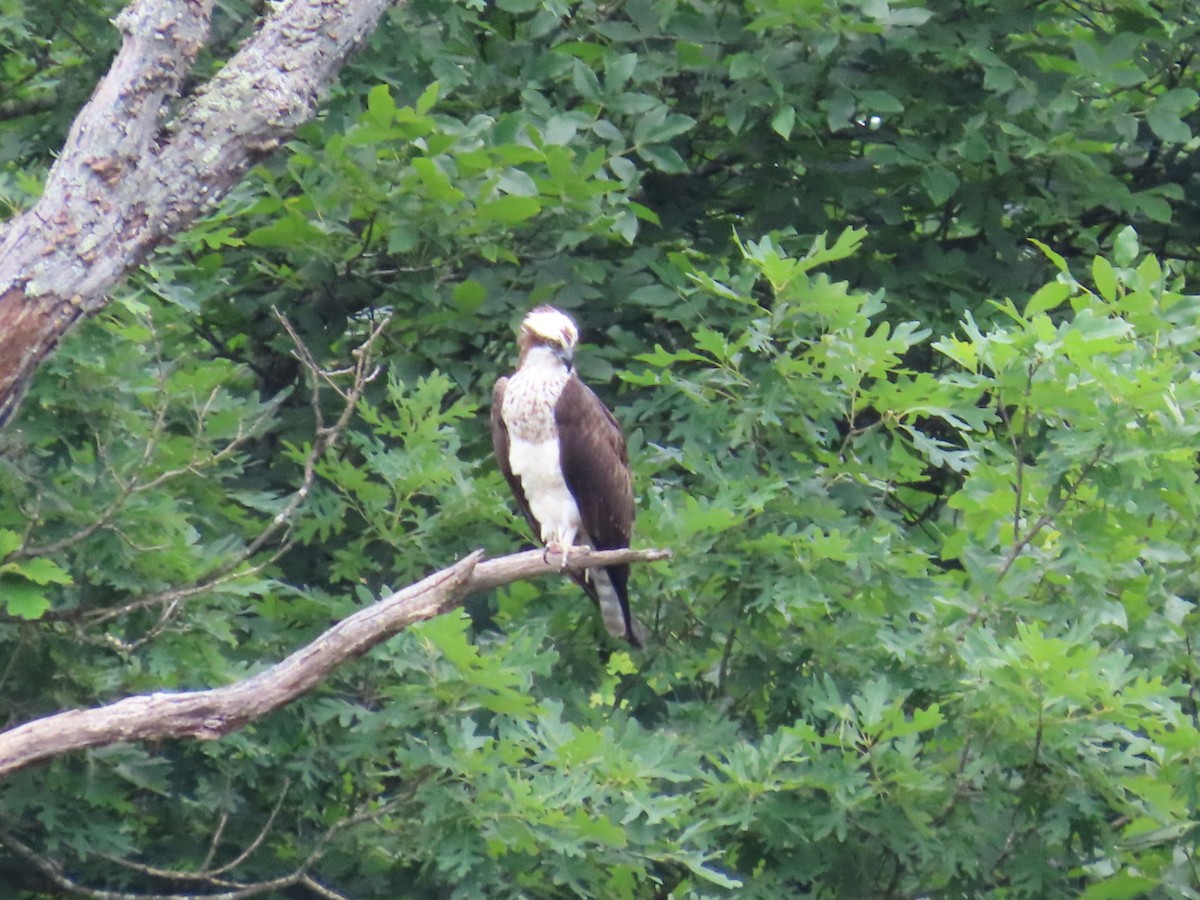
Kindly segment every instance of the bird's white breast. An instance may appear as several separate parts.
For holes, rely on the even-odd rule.
[[[553,410],[571,373],[563,367],[526,366],[509,378],[501,411],[509,436],[509,465],[513,474],[519,478],[532,515],[539,524],[542,542],[572,545],[580,528],[580,514],[576,503],[565,482],[562,470],[559,439]]]

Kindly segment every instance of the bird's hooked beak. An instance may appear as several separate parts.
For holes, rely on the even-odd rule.
[[[570,346],[559,345],[555,345],[554,350],[555,356],[564,364],[569,372],[573,369],[574,348]]]

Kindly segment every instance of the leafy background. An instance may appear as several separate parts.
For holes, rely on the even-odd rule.
[[[655,636],[643,655],[609,643],[583,597],[565,580],[515,585],[402,635],[336,675],[311,696],[220,742],[119,746],[61,758],[0,785],[0,880],[18,896],[204,894],[236,889],[283,896],[1197,897],[1196,772],[1197,325],[1198,21],[1193,4],[786,0],[412,3],[391,11],[316,120],[261,166],[208,218],[154,257],[41,371],[20,416],[0,437],[0,720],[6,725],[139,692],[221,685],[268,665],[373,598],[481,547],[499,555],[530,541],[490,457],[485,410],[494,378],[513,364],[513,328],[529,305],[549,301],[575,313],[585,332],[580,367],[627,428],[639,499],[637,544],[675,548],[674,561],[634,571],[635,603]],[[7,216],[31,203],[71,119],[114,52],[113,1],[0,2],[0,200]],[[283,312],[317,362],[336,369],[383,317],[382,368],[335,446],[315,454],[319,431],[343,410],[336,392],[311,385],[274,310]],[[218,67],[262,9],[223,2],[198,77]],[[313,490],[285,529],[271,523],[294,499],[314,458]],[[311,875],[307,890],[271,886],[295,872]]]

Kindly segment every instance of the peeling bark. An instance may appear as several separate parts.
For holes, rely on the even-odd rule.
[[[233,684],[213,689],[187,692],[161,692],[130,697],[102,707],[61,712],[0,732],[0,777],[49,758],[75,750],[118,743],[169,738],[216,739],[238,729],[301,696],[324,680],[332,671],[413,624],[440,615],[460,605],[467,596],[519,580],[560,572],[555,557],[548,562],[542,550],[533,550],[484,562],[482,550],[342,620],[304,647],[268,669]],[[576,571],[600,565],[661,560],[671,556],[666,550],[636,550],[586,551],[574,549],[568,567]]]
[[[169,121],[167,108],[208,37],[213,0],[136,0],[115,19],[124,41],[110,69],[76,119],[37,204],[0,230],[0,427],[11,418],[34,371],[75,322],[103,307],[109,291],[156,247],[196,219],[239,181],[254,160],[272,149],[317,111],[319,100],[352,51],[371,32],[392,0],[287,0],[274,6],[254,35],[204,87]]]

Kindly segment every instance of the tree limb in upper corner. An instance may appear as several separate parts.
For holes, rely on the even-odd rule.
[[[254,160],[273,148],[316,112],[320,99],[354,48],[374,29],[391,0],[286,0],[273,6],[252,37],[169,121],[166,111],[208,37],[213,0],[135,0],[115,19],[124,41],[110,69],[76,119],[36,205],[0,229],[0,427],[11,418],[34,371],[76,321],[101,309],[110,291],[157,246],[188,225],[234,186]]]
[[[0,732],[0,778],[34,763],[75,750],[124,742],[176,738],[215,739],[236,730],[303,695],[324,680],[333,670],[415,623],[440,615],[460,605],[467,596],[516,581],[560,572],[556,558],[548,560],[542,550],[532,550],[482,562],[482,550],[347,617],[280,662],[246,679],[214,689],[185,692],[163,692],[129,697],[99,708],[64,711]],[[621,549],[605,551],[577,550],[570,555],[569,569],[576,570],[603,565],[668,559],[670,551]]]

